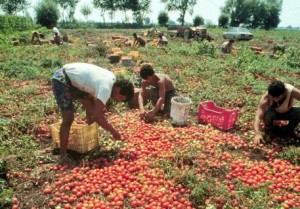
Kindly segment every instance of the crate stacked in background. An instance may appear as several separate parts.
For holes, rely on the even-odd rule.
[[[198,107],[198,122],[206,124],[210,124],[222,130],[227,130],[231,129],[234,125],[237,119],[238,115],[238,109],[230,110],[220,107],[216,106],[214,102],[212,101],[208,101],[204,102],[201,102]]]
[[[68,149],[71,150],[75,151],[82,154],[87,152],[93,149],[98,146],[99,146],[99,137],[98,124],[94,123],[90,125],[84,124],[78,124],[74,122],[73,123],[71,127],[68,143]],[[60,138],[59,136],[61,123],[59,122],[54,124],[50,125],[52,136],[53,149],[54,148],[60,148]]]

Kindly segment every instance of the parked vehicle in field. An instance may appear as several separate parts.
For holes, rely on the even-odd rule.
[[[230,28],[227,32],[223,32],[223,38],[226,39],[243,40],[251,40],[253,38],[253,34],[246,28],[240,27],[234,27]]]
[[[211,40],[211,38],[207,32],[207,29],[202,27],[182,27],[175,26],[171,27],[168,27],[167,31],[167,35],[171,37],[182,37],[186,39],[197,38],[202,40],[204,39]]]

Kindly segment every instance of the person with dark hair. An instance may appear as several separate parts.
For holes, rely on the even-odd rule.
[[[141,67],[140,73],[141,79],[142,77],[141,88],[139,94],[138,100],[140,113],[141,118],[148,122],[152,122],[157,113],[160,111],[168,116],[170,115],[171,103],[171,98],[177,95],[173,82],[168,75],[160,74],[156,74],[151,64],[146,64]],[[145,106],[148,101],[152,101],[153,107],[150,111],[145,111]]]
[[[40,33],[37,31],[33,31],[32,34],[31,38],[31,42],[32,44],[37,43],[41,45],[40,37]]]
[[[235,40],[231,39],[230,40],[223,43],[221,47],[221,51],[224,53],[231,53],[232,49],[233,49],[233,45],[234,41]]]
[[[161,45],[167,45],[168,44],[168,40],[163,34],[159,34],[159,39],[158,44]]]
[[[295,129],[300,121],[300,107],[293,107],[293,103],[294,99],[300,100],[300,90],[292,85],[278,81],[273,81],[268,87],[267,91],[263,95],[260,100],[259,105],[256,112],[254,123],[254,130],[255,134],[254,141],[255,144],[259,144],[262,139],[263,141],[263,135],[260,131],[260,123],[262,119],[264,126],[265,138],[269,138],[271,136],[279,136],[279,135],[292,137],[295,138]],[[288,124],[280,128],[275,122],[280,120],[288,121]]]
[[[146,44],[146,41],[141,37],[139,36],[135,33],[133,33],[134,43],[133,41],[133,46],[143,46],[143,48]]]
[[[90,124],[94,122],[98,123],[102,128],[110,132],[115,139],[120,140],[122,135],[106,120],[104,113],[105,105],[110,98],[116,102],[129,101],[133,98],[134,89],[133,84],[127,80],[118,80],[114,74],[110,71],[95,65],[86,63],[72,63],[65,65],[54,73],[52,77],[52,87],[55,98],[62,115],[62,121],[60,129],[60,149],[61,159],[60,164],[68,163],[70,160],[67,155],[67,150],[69,134],[72,123],[74,119],[74,115],[75,111],[73,103],[76,101],[82,104],[86,111],[87,124]]]
[[[63,43],[61,37],[58,33],[54,33],[53,40],[53,44],[60,45],[64,44]]]

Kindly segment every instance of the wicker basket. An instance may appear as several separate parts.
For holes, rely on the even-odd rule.
[[[139,51],[130,51],[128,55],[129,56],[135,61],[137,61],[139,58]]]
[[[94,123],[90,125],[84,124],[85,125],[73,123],[71,127],[70,132],[68,143],[68,149],[71,150],[75,151],[82,154],[87,152],[93,149],[99,145],[98,139],[99,141],[98,127],[97,123]],[[59,148],[60,146],[60,142],[59,138],[60,128],[61,123],[60,122],[51,125],[52,138],[53,148]]]

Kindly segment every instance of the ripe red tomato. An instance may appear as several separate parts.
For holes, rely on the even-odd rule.
[[[47,187],[43,190],[43,194],[45,195],[53,193],[52,192],[51,188]]]

